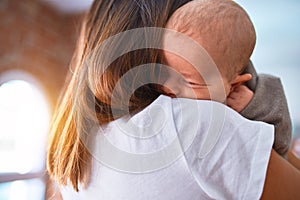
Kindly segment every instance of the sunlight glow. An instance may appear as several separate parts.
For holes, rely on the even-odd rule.
[[[20,80],[14,80],[5,83],[0,86],[0,164],[0,173],[25,173],[38,171],[44,169],[46,146],[46,137],[49,124],[49,116],[50,118],[49,109],[46,99],[40,90],[30,83]]]

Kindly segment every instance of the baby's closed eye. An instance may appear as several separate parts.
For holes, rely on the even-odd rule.
[[[194,87],[192,88],[199,87],[207,87],[208,85],[204,83],[199,82],[191,80],[184,80],[184,83],[190,87]]]

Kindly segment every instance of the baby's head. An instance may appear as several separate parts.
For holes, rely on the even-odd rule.
[[[190,37],[205,49],[215,63],[222,77],[226,95],[228,95],[233,86],[247,81],[251,79],[251,75],[241,75],[249,60],[255,46],[256,38],[254,27],[247,13],[237,4],[230,0],[195,0],[186,4],[177,10],[171,17],[166,26],[167,29],[172,29]],[[184,77],[187,84],[181,84],[170,75],[165,83],[165,92],[170,95],[180,97],[192,98],[196,96],[197,99],[211,99],[208,88],[212,86],[206,84],[203,78],[191,63],[181,57],[170,52],[164,51],[163,55],[166,64]],[[224,101],[224,99],[217,101]]]

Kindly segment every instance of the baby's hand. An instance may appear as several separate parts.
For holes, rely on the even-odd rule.
[[[241,112],[250,102],[253,97],[254,93],[247,87],[244,85],[240,85],[236,87],[235,87],[233,91],[228,95],[227,100],[227,105],[233,109],[238,112]]]

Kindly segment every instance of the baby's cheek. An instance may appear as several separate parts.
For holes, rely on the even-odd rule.
[[[202,88],[201,89],[197,88],[192,88],[189,90],[189,94],[184,95],[187,96],[189,98],[201,100],[211,100],[211,97],[208,89]]]
[[[211,99],[218,102],[222,103],[226,102],[227,95],[228,95],[225,87],[219,86],[215,86],[217,87],[212,88],[210,94],[211,92]]]
[[[188,88],[185,91],[184,97],[185,96],[187,98],[202,100],[203,100],[207,99],[205,94],[201,92],[198,89]]]

